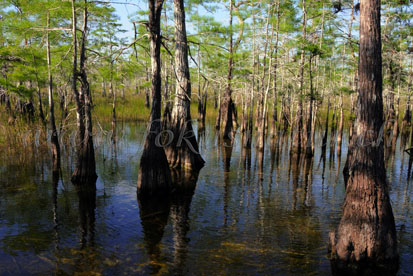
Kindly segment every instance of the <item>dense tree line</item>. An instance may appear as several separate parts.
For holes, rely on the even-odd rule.
[[[332,257],[341,263],[370,261],[397,262],[397,248],[393,216],[388,196],[385,169],[386,160],[395,152],[397,137],[401,136],[402,151],[411,148],[413,137],[411,118],[411,97],[413,53],[412,6],[409,1],[372,0],[308,1],[266,1],[209,1],[157,0],[125,2],[139,10],[131,18],[133,37],[125,38],[111,1],[75,0],[68,1],[44,0],[5,0],[0,5],[0,59],[1,65],[0,102],[7,114],[7,122],[11,128],[16,120],[23,119],[29,124],[38,124],[50,130],[54,171],[58,171],[60,160],[59,132],[73,121],[77,129],[76,159],[72,177],[74,183],[94,182],[96,176],[93,136],[93,113],[96,98],[110,98],[112,130],[112,140],[116,145],[117,97],[142,95],[149,115],[148,133],[141,158],[137,189],[141,195],[166,194],[174,187],[170,169],[198,171],[205,163],[198,150],[192,118],[198,118],[198,130],[204,129],[208,109],[214,109],[215,125],[220,141],[232,149],[233,137],[238,131],[242,136],[242,149],[250,149],[254,144],[263,164],[267,137],[272,147],[279,148],[286,134],[291,137],[290,150],[291,166],[300,166],[301,159],[312,160],[314,153],[316,128],[323,130],[322,156],[325,156],[328,135],[330,151],[341,158],[344,130],[349,132],[349,149],[344,174],[347,192],[343,218],[330,241]],[[165,148],[157,146],[159,134],[172,133],[172,139]],[[198,102],[198,115],[191,114],[191,102]],[[181,132],[186,134],[186,143],[180,145]],[[59,104],[59,119],[55,112],[55,102]],[[359,194],[361,190],[369,194],[369,200]],[[365,226],[358,223],[365,220],[369,222]]]

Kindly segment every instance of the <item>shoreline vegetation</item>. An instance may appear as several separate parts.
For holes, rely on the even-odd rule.
[[[410,155],[407,166],[409,179],[413,161],[413,126],[412,121],[413,48],[411,44],[413,15],[413,5],[408,1],[361,0],[357,1],[279,1],[259,0],[249,1],[229,0],[224,3],[213,1],[153,0],[143,1],[145,9],[130,15],[134,37],[125,38],[115,9],[110,1],[72,0],[63,2],[54,0],[18,1],[5,0],[0,6],[0,154],[27,154],[42,151],[42,158],[49,157],[55,184],[61,173],[61,158],[70,158],[71,181],[79,191],[79,196],[94,202],[97,176],[95,151],[99,144],[99,132],[108,136],[115,156],[119,138],[118,128],[124,123],[147,123],[139,165],[137,180],[137,198],[140,205],[177,196],[187,181],[191,183],[188,193],[192,196],[199,173],[207,162],[199,151],[199,142],[207,126],[214,126],[218,147],[222,147],[225,171],[229,171],[235,136],[240,135],[242,155],[255,148],[259,173],[269,164],[265,154],[270,150],[272,161],[284,145],[289,151],[289,169],[296,173],[303,167],[305,175],[311,178],[315,150],[321,149],[321,159],[325,165],[327,145],[331,156],[346,160],[342,173],[346,193],[341,220],[335,231],[330,233],[329,250],[333,274],[381,272],[382,263],[388,264],[388,274],[396,274],[399,265],[398,244],[386,172],[389,161],[395,158],[397,149]],[[223,24],[216,17],[203,15],[199,9],[228,14],[228,23]],[[321,144],[316,144],[315,133],[323,133]],[[343,144],[348,146],[344,155]]]

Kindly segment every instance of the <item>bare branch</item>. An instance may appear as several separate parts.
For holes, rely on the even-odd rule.
[[[124,51],[128,49],[134,45],[136,45],[136,41],[137,42],[144,38],[144,37],[148,37],[150,35],[146,34],[136,39],[128,45],[125,47],[121,49],[120,48],[118,55],[113,59],[116,61]]]

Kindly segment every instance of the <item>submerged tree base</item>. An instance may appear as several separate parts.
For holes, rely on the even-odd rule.
[[[165,152],[169,165],[172,169],[183,170],[190,170],[198,171],[204,166],[205,162],[199,152],[199,148],[197,140],[192,127],[191,121],[184,118],[179,118],[177,114],[173,111],[172,119],[169,124],[168,129],[172,135],[172,141],[169,145],[165,147]]]
[[[335,231],[330,233],[329,250],[333,271],[338,275],[395,275],[398,269],[399,256],[397,246],[397,239],[393,213],[388,195],[388,189],[386,181],[381,180],[386,178],[385,173],[383,170],[375,175],[370,171],[366,173],[360,172],[357,166],[352,166],[350,170],[352,174],[349,179],[347,185],[343,216],[338,227]],[[381,160],[377,155],[373,155],[377,160]]]
[[[77,168],[74,172],[71,178],[71,182],[76,185],[83,185],[89,183],[95,183],[98,177],[96,173],[96,172],[88,170],[90,169],[86,167],[87,168]]]
[[[78,163],[79,162],[74,171],[71,178],[71,182],[76,185],[82,185],[86,183],[91,183],[96,182],[96,181],[98,177],[96,173],[95,164],[94,151],[92,151],[88,154],[86,154],[82,157],[79,157]]]
[[[156,195],[160,196],[169,194],[171,187],[171,175],[165,153],[163,148],[153,145],[150,147],[146,147],[141,158],[140,164],[140,168],[138,176],[138,196],[152,196]]]
[[[332,259],[331,264],[332,274],[336,276],[364,276],[368,276],[372,275],[379,276],[387,276],[396,275],[399,268],[399,261],[398,259],[382,261],[372,260],[365,260],[357,262],[352,262],[336,259]]]

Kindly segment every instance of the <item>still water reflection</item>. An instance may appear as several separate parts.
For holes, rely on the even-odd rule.
[[[181,175],[171,172],[180,191],[168,199],[139,200],[136,195],[136,184],[145,126],[140,124],[119,125],[118,144],[114,149],[108,134],[95,137],[98,177],[95,189],[76,189],[70,182],[71,148],[63,148],[62,175],[58,178],[52,176],[49,154],[34,148],[14,154],[2,154],[0,158],[0,275],[47,274],[73,274],[77,272],[108,275],[119,274],[199,274],[203,275],[234,274],[330,275],[330,265],[327,255],[328,234],[339,222],[344,195],[344,187],[341,172],[344,165],[347,147],[343,146],[341,158],[328,149],[325,155],[321,154],[321,139],[317,134],[315,158],[310,162],[289,162],[288,137],[284,138],[281,147],[273,150],[267,145],[261,164],[261,156],[256,156],[254,151],[244,151],[239,137],[231,144],[217,146],[218,140],[212,127],[199,134],[200,148],[206,163],[199,175]],[[407,179],[408,156],[398,151],[387,162],[390,190],[400,244],[401,266],[399,275],[413,275],[413,215],[412,184]]]

